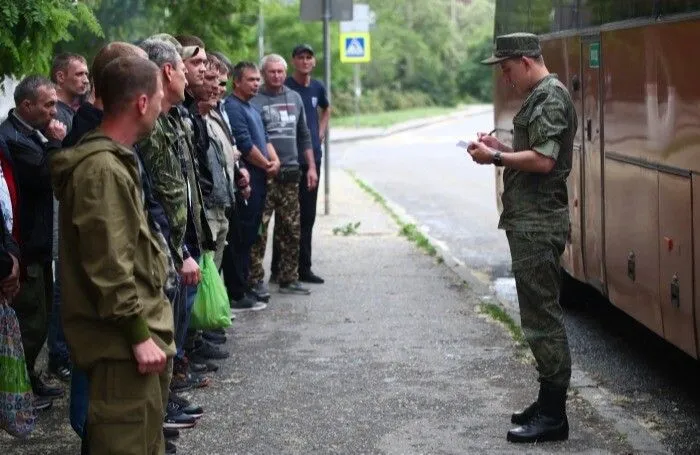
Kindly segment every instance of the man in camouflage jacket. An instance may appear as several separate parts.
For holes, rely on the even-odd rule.
[[[514,130],[512,148],[493,137],[480,132],[478,141],[467,149],[476,163],[504,166],[503,209],[498,227],[505,230],[510,248],[524,334],[536,360],[540,385],[538,399],[523,412],[513,414],[511,421],[520,426],[508,432],[507,439],[513,442],[534,442],[568,439],[568,423],[565,410],[566,395],[571,375],[571,358],[559,298],[561,283],[560,257],[564,250],[569,228],[569,216],[566,180],[571,169],[573,142],[578,127],[575,109],[567,88],[545,66],[537,36],[525,32],[497,37],[494,55],[482,63],[499,64],[505,80],[519,93],[527,98],[513,120]]]

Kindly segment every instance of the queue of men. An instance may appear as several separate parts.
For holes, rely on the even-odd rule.
[[[100,49],[89,69],[85,58],[71,53],[56,56],[49,79],[35,74],[22,79],[15,92],[15,107],[0,126],[0,222],[0,292],[16,310],[37,409],[46,409],[65,391],[36,370],[36,360],[48,336],[50,376],[70,382],[70,423],[82,440],[82,453],[176,453],[173,441],[182,429],[194,427],[205,410],[180,396],[183,391],[208,386],[221,361],[227,358],[225,330],[198,331],[188,328],[201,275],[199,259],[210,250],[223,276],[233,312],[263,310],[272,295],[262,266],[269,222],[275,214],[273,267],[270,281],[278,283],[280,293],[308,295],[312,290],[301,282],[320,284],[324,280],[311,270],[311,233],[314,224],[322,141],[331,111],[322,85],[310,77],[315,64],[313,48],[302,44],[292,51],[293,75],[287,78],[287,61],[277,54],[266,56],[259,67],[247,61],[234,65],[221,53],[210,51],[199,37],[157,34],[137,44],[113,42]],[[232,94],[225,93],[232,80]]]

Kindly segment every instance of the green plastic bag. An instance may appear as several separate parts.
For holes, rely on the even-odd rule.
[[[231,326],[231,311],[227,291],[221,278],[213,259],[213,252],[207,251],[203,255],[200,261],[201,276],[202,278],[198,286],[190,322],[190,327],[196,330],[211,330],[225,328]]]

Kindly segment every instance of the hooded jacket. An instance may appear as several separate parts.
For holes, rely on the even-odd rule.
[[[87,135],[73,148],[51,156],[51,177],[55,193],[60,203],[59,220],[61,234],[59,252],[62,262],[61,273],[63,300],[61,313],[65,333],[75,364],[82,369],[88,369],[99,360],[133,360],[132,346],[151,337],[168,356],[174,355],[172,309],[163,291],[167,270],[167,259],[158,240],[150,228],[145,208],[139,169],[134,152],[108,138],[99,129]]]

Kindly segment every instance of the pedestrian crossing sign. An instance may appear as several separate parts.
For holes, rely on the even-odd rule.
[[[365,63],[371,61],[370,42],[370,34],[361,32],[340,33],[340,58],[342,63]]]

